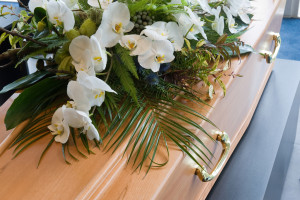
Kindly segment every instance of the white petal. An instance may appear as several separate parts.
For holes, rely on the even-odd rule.
[[[67,89],[67,93],[70,99],[73,99],[76,105],[76,109],[84,112],[88,113],[91,107],[90,106],[89,101],[86,96],[84,88],[78,82],[74,81],[70,81],[68,84]]]
[[[148,38],[144,37],[140,37],[142,38],[137,41],[137,46],[131,53],[131,55],[141,55],[145,53],[152,48],[152,41]]]
[[[45,6],[45,2],[41,0],[31,0],[28,2],[28,6],[31,12],[34,12],[34,9],[37,7],[44,7]]]
[[[86,133],[89,140],[97,139],[95,140],[99,141],[100,139],[100,137],[98,131],[92,123],[90,123],[88,128],[87,129],[87,133]]]
[[[102,23],[97,31],[95,35],[96,35],[97,39],[100,39],[100,44],[103,45],[104,48],[116,46],[115,45],[118,43],[122,36],[122,34],[119,34],[113,31],[111,24],[106,23]],[[101,37],[98,36],[102,35],[101,36]]]
[[[107,57],[106,50],[101,48],[100,44],[95,36],[93,34],[90,39],[91,44],[92,58],[93,63],[95,71],[98,72],[99,72],[103,71],[106,67],[107,61]],[[99,56],[101,58],[101,62],[97,61],[97,57],[99,60]]]
[[[67,31],[68,31],[74,28],[75,22],[74,16],[72,11],[70,9],[66,9],[66,10],[62,18],[62,19],[64,23],[64,30]]]
[[[67,122],[69,126],[75,128],[79,128],[83,127],[86,123],[86,114],[83,112],[77,111],[73,108],[66,108],[64,112],[64,120]]]
[[[78,62],[81,60],[82,60],[83,53],[86,49],[90,49],[91,47],[90,43],[90,39],[86,36],[81,35],[73,39],[69,47],[69,50],[70,54],[75,61]]]
[[[62,122],[64,118],[63,115],[63,111],[62,107],[61,107],[57,109],[53,115],[51,123],[53,124],[60,123]]]
[[[243,12],[239,12],[238,14],[241,19],[244,23],[249,24],[250,23],[250,19],[248,15],[246,14],[248,13]]]
[[[108,6],[107,10],[104,11],[103,16],[103,20],[105,20],[108,18],[110,18],[112,23],[114,24],[123,23],[121,24],[125,27],[129,24],[130,20],[130,13],[128,8],[126,4],[117,2],[113,2]]]
[[[64,120],[63,122],[64,130],[62,134],[55,136],[55,141],[58,142],[62,143],[63,144],[67,142],[70,134],[70,130],[68,125]]]
[[[167,40],[163,40],[165,41],[154,41],[153,44],[153,49],[155,49],[156,53],[156,55],[163,55],[164,57],[164,61],[161,63],[168,63],[174,60],[175,56],[174,58],[174,54],[173,56],[174,50],[171,42]]]
[[[99,8],[99,4],[98,0],[88,0],[88,3],[90,6]]]
[[[129,22],[124,28],[124,32],[130,32],[134,27],[134,23],[133,22]]]
[[[160,64],[155,61],[155,58],[156,54],[152,51],[150,50],[148,51],[144,54],[138,56],[138,61],[141,66],[146,69],[150,69],[154,72],[155,72],[159,71],[160,65]]]
[[[174,47],[176,51],[180,51],[184,44],[184,38],[182,33],[181,30],[177,24],[178,23],[173,22],[169,22],[166,26],[166,27],[168,31],[169,35],[168,39],[170,40]]]

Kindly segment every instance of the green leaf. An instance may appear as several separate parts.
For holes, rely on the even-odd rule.
[[[34,9],[34,15],[36,22],[37,22],[44,20],[42,21],[47,22],[47,14],[45,9],[41,7],[38,7]]]
[[[115,61],[113,64],[113,69],[116,74],[119,78],[122,85],[124,89],[132,98],[137,104],[139,104],[138,102],[137,93],[136,86],[135,88],[134,82],[129,72],[128,71],[122,64],[118,59],[115,59]]]
[[[246,54],[254,52],[254,49],[249,45],[245,44],[243,45],[242,45],[238,47],[240,52],[240,55]],[[233,54],[233,52],[229,47],[225,47],[226,51],[228,52],[230,56],[237,56],[237,54],[235,50]]]
[[[5,117],[5,123],[7,130],[11,129],[15,127],[19,124],[27,119],[31,118],[36,113],[41,111],[48,105],[53,102],[55,98],[65,93],[67,82],[66,80],[60,80],[53,78],[46,78],[38,83],[26,89],[16,98],[11,106],[8,110]]]
[[[80,8],[84,10],[87,10],[92,7],[88,4],[88,0],[78,0],[78,4]]]
[[[36,73],[30,74],[15,81],[5,86],[0,92],[0,94],[13,90],[16,90],[25,88],[37,82],[43,78],[50,73],[46,71],[37,71]]]
[[[121,61],[122,61],[124,66],[130,71],[135,78],[139,79],[137,72],[136,66],[135,64],[132,56],[130,56],[129,51],[119,45],[116,46],[116,51],[117,53],[120,57]]]

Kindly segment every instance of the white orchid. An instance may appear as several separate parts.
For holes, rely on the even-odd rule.
[[[62,0],[66,5],[68,8],[73,9],[71,8],[76,8],[77,6],[78,0]]]
[[[176,22],[167,22],[159,21],[149,26],[146,26],[146,29],[141,32],[141,34],[144,34],[153,40],[170,40],[173,45],[176,51],[180,51],[183,46],[184,42],[183,34],[181,31],[181,30]]]
[[[84,89],[84,93],[81,95],[86,95],[86,96],[89,101],[90,106],[102,106],[100,105],[104,102],[105,96],[105,91],[110,92],[117,93],[113,90],[112,90],[110,86],[100,79],[94,76],[90,76],[86,73],[81,71],[77,73],[77,81]]]
[[[99,8],[101,6],[102,9],[107,9],[107,8],[109,5],[110,4],[114,1],[112,0],[88,0],[88,3],[90,6]],[[100,5],[99,7],[99,3],[100,1]]]
[[[51,125],[48,126],[48,129],[51,131],[52,135],[56,135],[55,137],[55,141],[57,142],[64,143],[62,144],[66,143],[69,137],[70,131],[68,124],[64,117],[65,106],[58,108],[55,112],[52,118]]]
[[[174,58],[173,52],[174,54],[174,49],[171,42],[167,40],[155,40],[157,41],[152,41],[151,49],[149,50],[144,54],[138,56],[138,61],[139,63],[143,68],[150,69],[154,72],[155,72],[159,71],[160,65],[160,64],[165,63],[169,63],[174,60],[175,56]]]
[[[100,137],[98,132],[94,125],[93,126],[92,121],[89,117],[87,113],[80,111],[76,110],[73,108],[65,108],[64,112],[64,116],[66,121],[70,127],[77,128],[83,128],[82,131],[82,133],[87,135],[89,140],[91,140],[95,139],[99,141]]]
[[[77,37],[73,39],[69,47],[69,51],[72,57],[73,61],[73,65],[74,65],[77,72],[82,71],[84,71],[90,75],[95,75],[95,71],[99,72],[103,71],[106,67],[107,61],[107,56],[105,48],[101,47],[99,42],[96,38],[95,36],[91,36],[91,38],[82,35]]]
[[[221,7],[220,6],[216,8],[218,9],[212,9],[212,14],[216,15],[215,16],[214,22],[212,24],[212,29],[216,31],[219,35],[223,35],[224,29],[224,18],[222,15],[220,18]]]
[[[178,14],[174,14],[174,16],[179,24],[179,26],[181,29],[183,34],[186,35],[187,33],[187,38],[190,39],[198,40],[196,36],[197,34],[201,33],[204,39],[207,39],[207,37],[202,26],[205,24],[197,14],[193,12],[192,11],[190,8],[185,6],[184,8],[187,13],[188,14],[182,13]]]
[[[208,3],[208,0],[196,0],[198,4],[199,4],[203,11],[204,10],[206,12],[211,14],[212,12],[212,10]]]
[[[131,51],[130,55],[132,56],[139,55],[146,53],[151,47],[152,41],[148,38],[140,35],[132,34],[133,35],[128,35],[122,36],[122,37],[119,42],[121,46]]]
[[[248,0],[228,0],[227,3],[230,7],[230,12],[233,16],[237,17],[238,15],[242,21],[247,24],[251,23],[250,22],[250,19],[248,15],[249,10],[251,6],[250,1]]]
[[[68,97],[74,101],[68,101],[67,106],[67,107],[87,113],[88,113],[91,108],[89,101],[86,95],[85,94],[85,89],[82,85],[75,81],[71,81],[68,83],[67,90],[67,95],[70,96]]]
[[[133,29],[134,25],[130,20],[130,13],[128,8],[126,4],[117,2],[112,2],[114,3],[109,4],[108,8],[103,12],[102,21],[100,26],[95,35],[100,42],[104,47],[112,47],[116,45],[125,33],[130,31]]]
[[[32,12],[34,12],[34,9],[38,7],[46,8],[47,2],[49,1],[45,0],[30,0],[28,3],[29,10]]]
[[[75,21],[73,13],[66,5],[63,1],[59,0],[58,1],[52,0],[50,0],[48,4],[47,5],[47,14],[48,12],[50,22],[56,25],[65,27],[64,28],[64,31],[68,31],[72,29],[73,29],[74,25],[75,25]]]
[[[234,34],[235,33],[237,33],[236,27],[235,20],[230,12],[229,8],[225,6],[223,6],[223,9],[226,14],[227,18],[228,27],[230,32]]]

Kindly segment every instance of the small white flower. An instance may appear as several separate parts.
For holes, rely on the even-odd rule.
[[[30,0],[28,3],[29,10],[32,12],[34,12],[34,10],[37,6],[38,7],[46,8],[46,5],[48,1],[46,0]]]
[[[95,35],[100,42],[103,47],[112,47],[116,45],[124,34],[125,33],[130,31],[133,29],[134,25],[130,20],[130,13],[128,8],[126,4],[117,2],[112,2],[108,7],[103,13],[102,20],[101,24]]]
[[[110,92],[117,93],[113,90],[112,90],[110,86],[100,79],[94,76],[90,76],[86,73],[81,71],[77,73],[77,81],[84,89],[84,94],[81,95],[86,95],[86,96],[89,101],[90,106],[102,106],[100,105],[104,102],[105,96],[105,91]]]
[[[133,35],[128,35],[122,36],[121,40],[119,42],[121,46],[131,51],[130,55],[132,56],[139,55],[146,53],[151,47],[152,42],[150,39],[140,35],[132,34]]]
[[[67,6],[68,8],[73,9],[71,8],[76,8],[78,1],[79,0],[62,0]]]
[[[68,84],[67,89],[67,93],[70,99],[75,100],[73,101],[68,101],[67,106],[67,107],[72,108],[73,108],[76,110],[82,111],[86,113],[88,113],[91,108],[89,101],[86,95],[85,94],[85,90],[83,86],[76,81],[70,81]]]
[[[225,6],[223,6],[223,9],[226,14],[227,18],[228,27],[230,32],[234,34],[235,33],[237,33],[235,22],[235,20],[230,12],[229,8]]]
[[[227,3],[230,7],[230,11],[232,15],[236,17],[239,16],[244,23],[248,24],[250,23],[250,19],[248,15],[249,10],[251,6],[250,1],[248,0],[228,0]]]
[[[73,61],[73,65],[74,65],[77,72],[82,71],[84,71],[90,75],[94,75],[95,71],[99,72],[103,71],[106,67],[107,61],[107,57],[106,50],[100,46],[100,44],[96,38],[95,36],[91,36],[91,38],[82,35],[77,37],[73,39],[69,47],[69,51],[72,57]]]
[[[109,5],[110,4],[114,1],[112,0],[88,0],[88,4],[91,6],[99,8],[100,7],[99,5],[99,1],[102,9],[107,9],[107,8]]]
[[[75,25],[75,21],[73,13],[66,5],[63,1],[59,0],[58,1],[52,0],[50,0],[48,4],[47,5],[47,14],[48,12],[50,22],[56,25],[65,27],[64,28],[64,31],[68,31],[72,29],[73,29],[74,25]]]
[[[187,38],[190,39],[198,40],[197,36],[196,38],[197,33],[198,35],[200,32],[204,39],[207,39],[207,37],[202,26],[205,24],[197,14],[193,12],[192,11],[189,7],[184,7],[184,8],[187,13],[188,14],[182,13],[178,14],[174,14],[174,16],[179,24],[179,26],[181,29],[183,34],[186,35],[187,33]]]
[[[69,137],[70,131],[68,124],[68,123],[64,118],[64,116],[65,106],[58,108],[55,112],[52,118],[51,125],[48,126],[48,129],[51,131],[52,135],[56,135],[55,137],[55,141],[57,142],[64,143],[62,144],[66,143]]]
[[[209,5],[207,0],[197,0],[197,2],[204,11],[211,14],[212,12],[212,10],[210,6]]]
[[[176,22],[167,22],[159,21],[149,26],[146,26],[146,29],[141,32],[141,34],[144,34],[153,40],[169,40],[173,45],[176,51],[180,51],[184,44],[184,41],[183,34],[181,31],[181,30]]]
[[[221,11],[221,7],[219,7],[221,6],[217,7],[217,9],[212,9],[212,14],[216,15],[215,16],[215,19],[213,23],[212,24],[212,29],[216,31],[219,35],[223,35],[224,29],[224,18],[222,15],[221,17],[219,16]]]
[[[87,113],[76,110],[73,108],[65,108],[64,115],[65,119],[68,123],[69,126],[75,128],[83,128],[82,131],[82,133],[87,135],[89,140],[91,140],[95,139],[99,141],[100,137],[98,132],[94,125],[93,126],[92,121],[89,117]]]
[[[155,72],[159,71],[160,65],[160,64],[165,63],[169,63],[174,60],[175,56],[174,58],[173,52],[174,54],[174,49],[171,42],[167,40],[163,40],[159,41],[158,40],[156,41],[152,41],[151,49],[149,50],[144,54],[138,56],[138,61],[141,66],[146,69],[150,69],[154,72]]]

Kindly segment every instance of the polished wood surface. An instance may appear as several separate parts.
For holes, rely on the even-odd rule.
[[[36,167],[40,155],[50,138],[43,138],[15,159],[11,161],[13,149],[8,149],[0,156],[0,191],[1,199],[124,199],[204,199],[215,182],[203,183],[194,175],[195,169],[194,163],[180,151],[171,147],[169,162],[165,167],[151,170],[145,178],[145,168],[139,173],[133,171],[132,165],[127,165],[126,156],[122,157],[122,151],[125,147],[126,142],[113,154],[93,149],[96,155],[89,155],[87,160],[83,158],[78,162],[74,162],[70,165],[66,165],[62,158],[60,145],[55,143],[49,150],[38,169]],[[250,54],[252,55],[243,57],[241,61],[234,59],[229,73],[234,72],[244,76],[240,78],[229,76],[224,77],[223,81],[228,88],[227,95],[223,98],[221,89],[217,87],[214,99],[209,102],[214,108],[204,107],[198,110],[217,124],[220,130],[228,132],[232,142],[231,153],[242,136],[250,121],[272,68],[259,54]],[[257,9],[248,32],[242,36],[242,40],[251,45],[258,51],[273,49],[271,32],[279,32],[285,0],[257,0]],[[215,154],[213,159],[214,164],[218,159],[222,148],[220,144],[214,144],[205,134],[197,133],[205,143]],[[199,121],[199,123],[209,131],[214,129],[209,124]],[[1,107],[1,118],[9,104],[8,102],[5,107]],[[161,160],[166,159],[163,151],[157,158]],[[1,134],[4,130],[4,125],[1,121]],[[3,144],[5,135],[0,138]],[[194,106],[189,102],[185,102],[189,105]],[[195,87],[201,87],[200,83]]]

